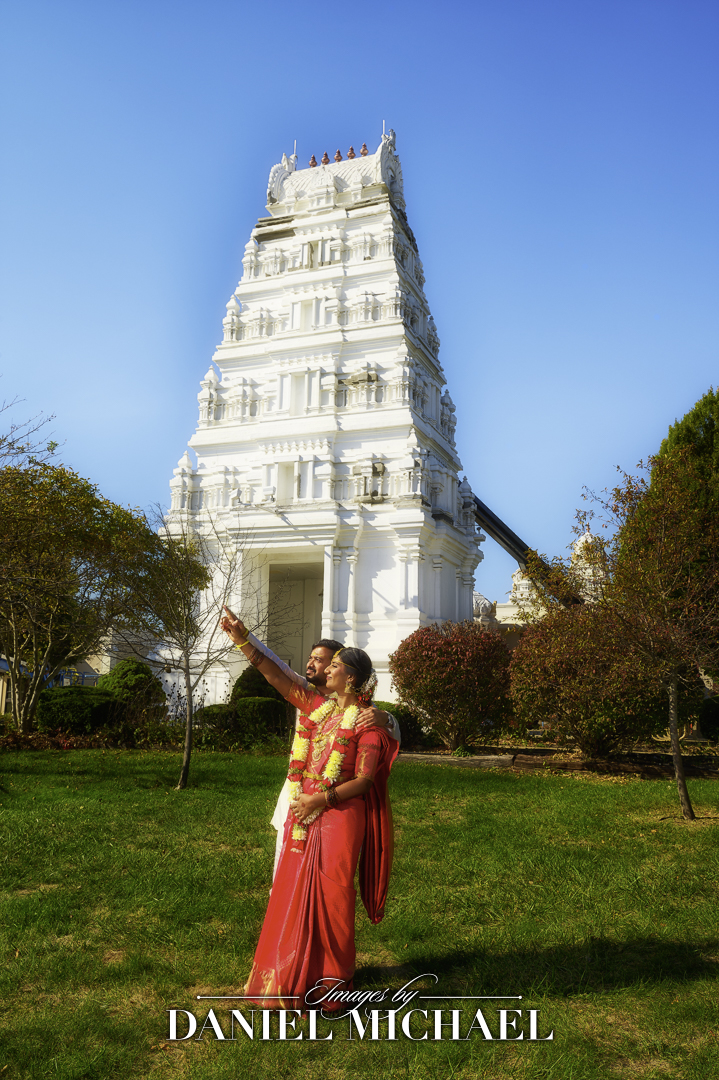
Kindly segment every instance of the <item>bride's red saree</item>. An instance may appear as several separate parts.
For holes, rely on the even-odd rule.
[[[368,795],[341,802],[336,808],[323,811],[310,826],[304,846],[292,842],[292,815],[286,821],[283,848],[245,995],[266,1008],[304,1008],[313,1004],[305,1001],[305,994],[323,979],[337,990],[351,989],[355,966],[355,901],[354,876],[359,858],[360,895],[371,922],[378,923],[383,917],[393,853],[393,831],[391,809],[387,793],[387,779],[399,745],[381,729],[373,728],[351,736],[338,785],[357,776],[374,779]],[[318,782],[327,761],[341,714],[313,726],[303,783],[303,793],[312,794],[320,790]],[[297,688],[290,699],[307,715],[327,701],[325,697]],[[321,1007],[332,1010],[332,1002],[324,1001]]]

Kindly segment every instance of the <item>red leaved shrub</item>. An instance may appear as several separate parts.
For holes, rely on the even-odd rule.
[[[404,639],[390,659],[390,669],[401,703],[408,708],[452,750],[465,743],[479,743],[487,741],[506,728],[511,718],[509,691],[509,652],[499,632],[487,630],[471,621],[422,627]]]

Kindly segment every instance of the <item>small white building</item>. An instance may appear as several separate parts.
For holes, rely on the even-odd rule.
[[[227,305],[223,339],[201,384],[198,426],[181,460],[171,483],[173,511],[207,516],[252,549],[253,574],[267,603],[281,591],[280,609],[272,615],[268,639],[295,668],[302,666],[314,639],[327,636],[368,650],[379,675],[378,698],[390,697],[388,657],[404,637],[429,621],[472,619],[474,572],[482,557],[475,499],[461,469],[455,445],[455,409],[439,359],[439,338],[425,294],[423,266],[405,211],[401,167],[391,130],[373,154],[363,149],[298,170],[296,156],[286,157],[270,171],[266,215],[257,221],[245,249],[242,278]],[[208,693],[219,700],[238,671],[217,671]],[[241,595],[235,601],[238,611],[247,615]]]

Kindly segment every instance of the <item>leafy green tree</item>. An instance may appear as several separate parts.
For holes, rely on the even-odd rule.
[[[679,739],[680,695],[695,695],[699,672],[715,677],[719,674],[719,516],[711,500],[705,497],[705,466],[689,446],[679,446],[653,458],[635,476],[622,472],[619,484],[601,496],[591,495],[605,535],[583,545],[581,568],[555,559],[552,564],[556,581],[549,584],[546,576],[532,577],[535,558],[544,566],[546,561],[533,554],[528,559],[528,573],[534,584],[534,615],[563,607],[560,578],[564,570],[574,586],[589,582],[591,587],[585,591],[592,603],[606,607],[635,655],[642,658],[647,675],[668,698],[668,722],[677,787],[683,816],[690,821],[695,817],[686,783]],[[579,532],[594,511],[579,515]],[[601,697],[601,675],[596,682]]]
[[[483,628],[471,621],[424,626],[405,638],[390,658],[389,665],[400,702],[421,718],[424,725],[430,728],[452,751],[465,742],[484,742],[503,730],[511,717],[509,690],[509,652],[500,634]]]
[[[690,692],[700,671],[715,677],[719,671],[719,516],[710,502],[702,497],[703,468],[689,449],[680,447],[651,460],[643,478],[624,475],[623,482],[611,491],[603,504],[607,521],[617,527],[607,551],[611,574],[610,599],[616,604],[628,630],[633,632],[637,648],[643,653],[669,697],[669,728],[679,797],[684,817],[691,820],[694,815],[684,775],[678,731],[680,691]]]
[[[8,464],[0,472],[0,650],[8,662],[13,716],[20,731],[30,731],[39,694],[63,667],[72,665],[99,650],[111,627],[128,613],[142,587],[148,552],[157,548],[157,540],[141,516],[104,498],[93,484],[65,467],[40,462],[27,466]]]
[[[662,442],[658,456],[662,458],[677,451],[685,451],[691,461],[699,482],[697,493],[699,500],[714,504],[715,508],[719,503],[719,391],[711,388],[683,418],[670,427],[666,439]]]

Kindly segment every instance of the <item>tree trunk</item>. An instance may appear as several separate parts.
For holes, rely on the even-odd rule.
[[[683,766],[678,730],[678,690],[677,679],[673,678],[669,688],[669,723],[673,760],[676,780],[680,803],[683,815],[686,820],[696,820],[688,792]]]
[[[186,705],[186,726],[183,761],[180,776],[176,790],[182,790],[186,788],[188,779],[192,747],[193,704],[192,699],[192,691],[189,658],[185,658],[184,668]]]
[[[18,729],[22,734],[29,734],[32,729],[32,715],[28,706],[28,678],[21,674],[16,674],[13,683],[13,675],[11,669],[11,691],[13,703],[13,711]]]

